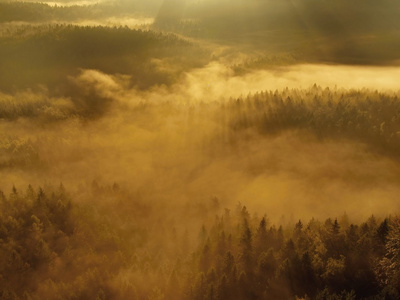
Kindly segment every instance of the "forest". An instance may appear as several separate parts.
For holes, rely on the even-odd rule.
[[[0,299],[82,299],[195,300],[264,299],[301,300],[400,299],[400,207],[398,198],[400,173],[400,40],[399,3],[394,0],[325,0],[198,0],[28,1],[0,1]]]
[[[77,205],[63,185],[35,189],[29,185],[24,192],[13,187],[9,195],[1,194],[1,290],[3,299],[173,299],[290,299],[296,296],[303,299],[399,299],[399,257],[400,221],[398,217],[378,219],[373,215],[359,224],[353,224],[346,214],[334,219],[298,221],[293,224],[278,227],[270,222],[267,215],[259,216],[248,211],[246,207],[239,203],[233,209],[221,208],[218,198],[214,197],[205,202],[194,205],[188,202],[182,213],[189,222],[206,222],[197,228],[197,236],[192,236],[187,229],[181,228],[169,214],[152,212],[152,207],[140,199],[129,194],[115,183],[108,186],[101,186],[94,181],[90,189],[89,202]],[[124,211],[110,210],[111,205],[124,206]],[[157,222],[149,225],[147,218],[151,215]]]

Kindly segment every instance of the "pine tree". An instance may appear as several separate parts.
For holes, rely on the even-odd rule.
[[[265,215],[260,222],[260,223],[257,229],[255,241],[255,257],[258,257],[262,252],[267,250],[268,249],[267,230],[267,221]]]
[[[240,259],[243,265],[243,268],[247,274],[248,275],[252,272],[253,268],[252,263],[253,263],[252,258],[253,258],[252,235],[248,222],[246,218],[244,218],[242,232],[240,240]]]
[[[380,262],[381,276],[381,280],[382,284],[391,286],[399,292],[400,292],[400,216],[393,219],[387,239],[385,256]]]

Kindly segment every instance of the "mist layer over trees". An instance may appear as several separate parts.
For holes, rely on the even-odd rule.
[[[266,1],[119,1],[104,2],[32,2],[0,1],[0,299],[400,299],[400,223],[399,219],[400,131],[399,4],[395,1],[316,1],[312,0]]]

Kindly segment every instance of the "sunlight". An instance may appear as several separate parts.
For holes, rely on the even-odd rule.
[[[400,299],[400,51],[400,7],[397,0],[362,1],[332,0],[57,0],[46,2],[0,1],[0,299],[65,300],[155,300]]]

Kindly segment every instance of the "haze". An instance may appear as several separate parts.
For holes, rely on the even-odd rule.
[[[0,1],[0,240],[0,299],[398,299],[400,292],[399,207],[400,153],[400,3],[394,0],[325,0],[234,0],[66,1]]]

